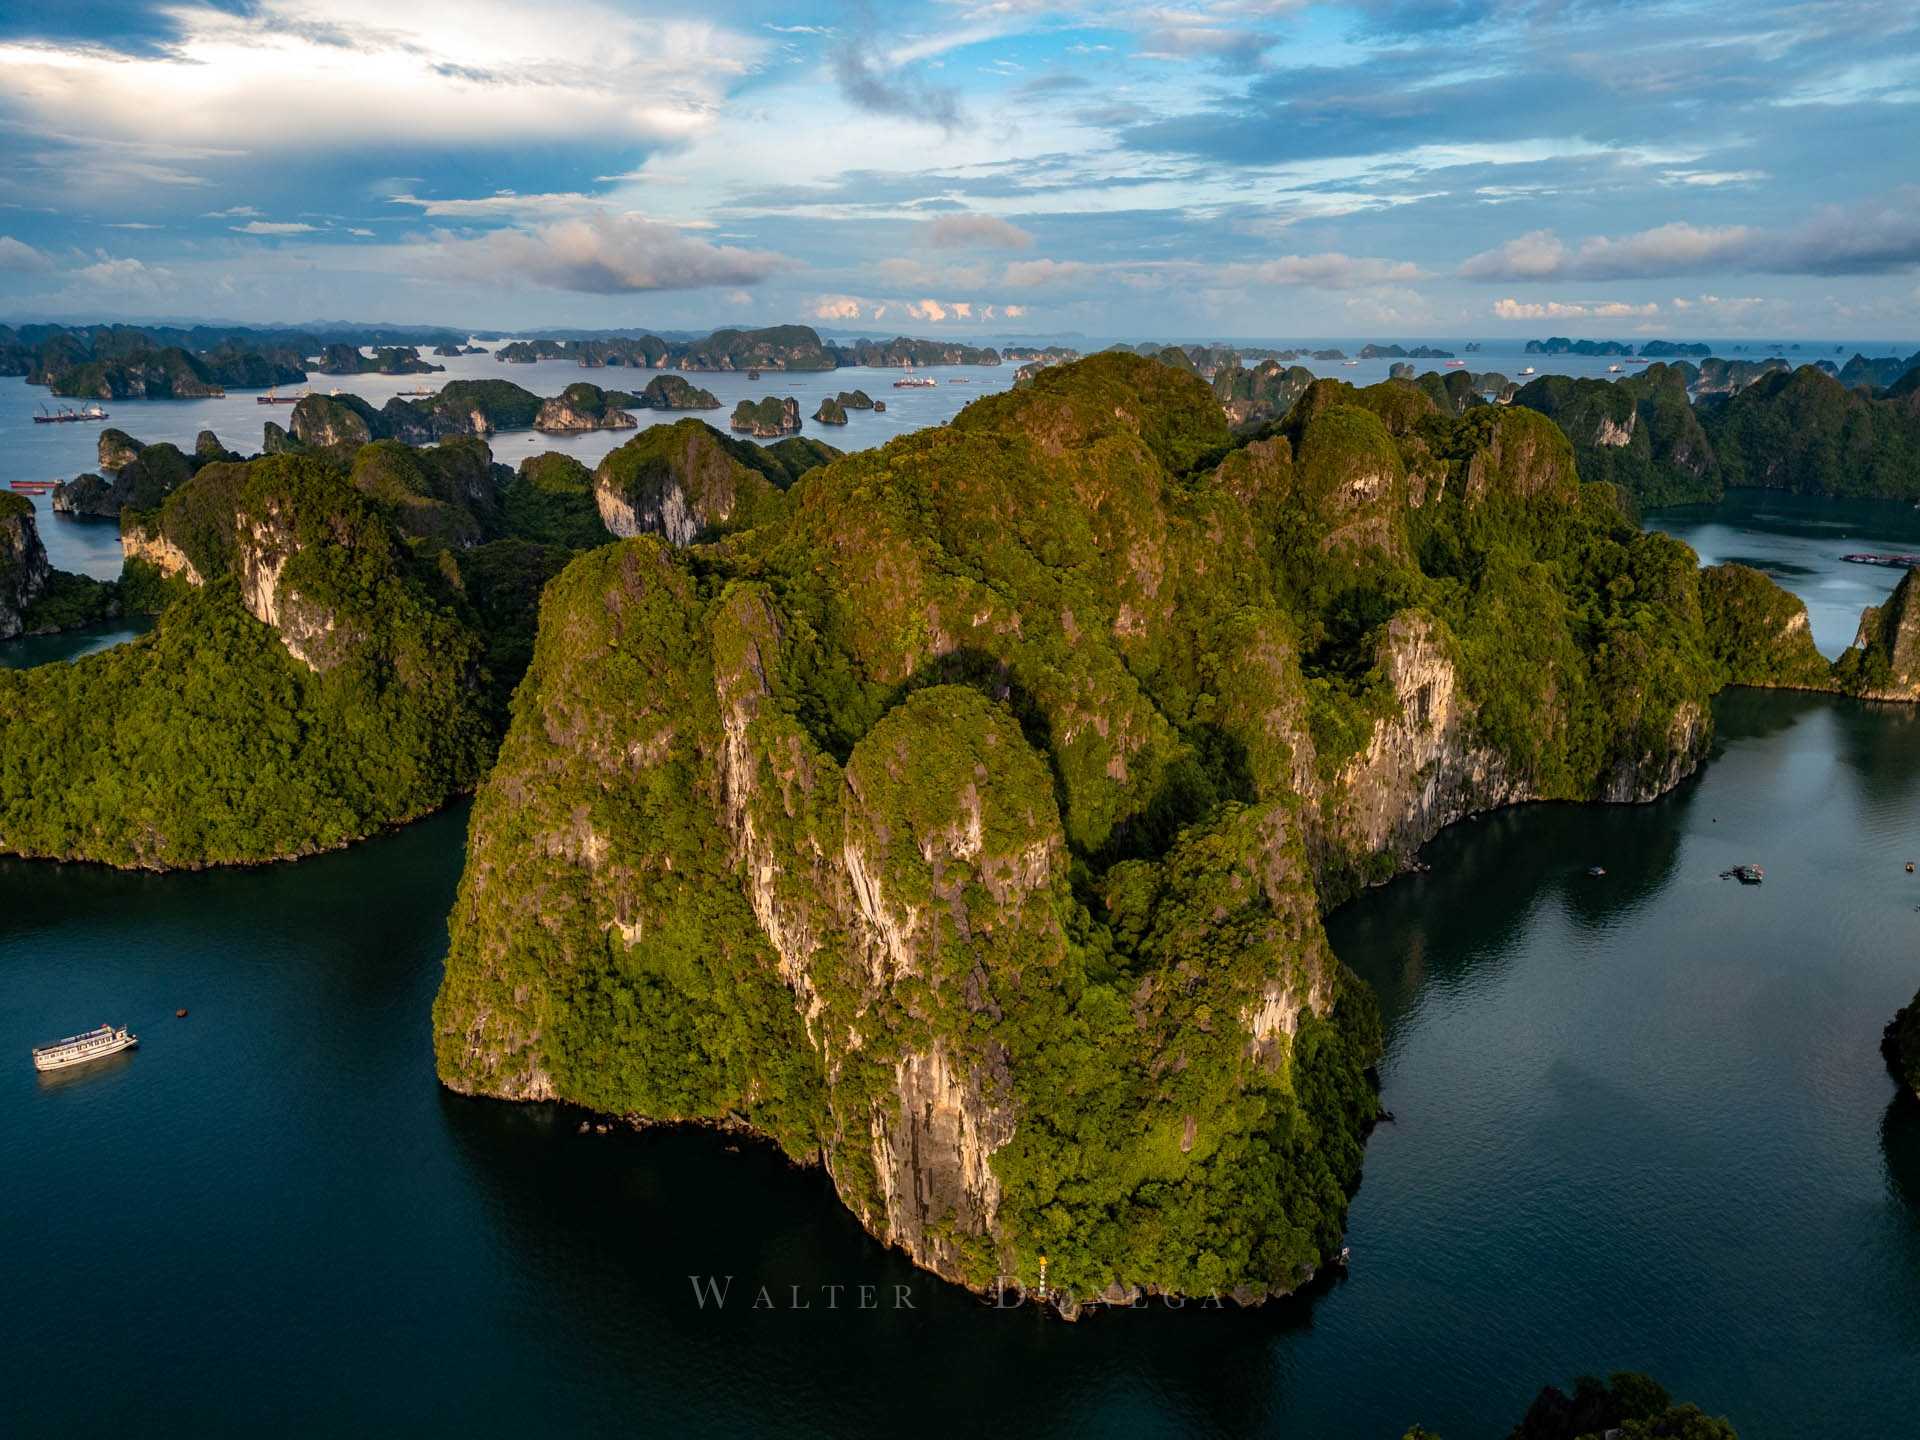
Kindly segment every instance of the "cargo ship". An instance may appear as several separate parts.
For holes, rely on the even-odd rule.
[[[82,410],[75,410],[70,407],[63,407],[57,411],[48,411],[44,406],[31,417],[34,423],[47,424],[98,421],[109,418],[109,412],[95,402]]]
[[[33,1049],[32,1058],[36,1069],[45,1072],[84,1064],[136,1047],[139,1040],[124,1026],[115,1027],[104,1023],[97,1029],[57,1041],[50,1045]]]

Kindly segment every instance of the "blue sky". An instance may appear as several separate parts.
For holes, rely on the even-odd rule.
[[[1883,0],[1417,0],[1235,0],[1205,5],[939,0],[890,5],[591,0],[0,1],[0,316],[375,319],[495,326],[692,327],[789,321],[924,334],[1081,333],[1100,336],[1754,335],[1901,339],[1920,335],[1920,6]]]

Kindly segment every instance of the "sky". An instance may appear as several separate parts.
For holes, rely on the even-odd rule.
[[[1920,336],[1920,7],[1907,0],[1239,0],[1183,5],[1108,0],[919,0],[893,5],[602,0],[0,0],[0,318],[395,321],[500,328],[696,329],[789,322],[917,335],[1202,338],[1525,336],[1910,338]]]

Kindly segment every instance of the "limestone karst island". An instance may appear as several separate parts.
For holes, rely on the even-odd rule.
[[[374,9],[346,0],[112,0],[0,19],[0,1035],[1,1433],[770,1436],[1239,1436],[1323,1440],[1789,1440],[1910,1434],[1920,1389],[1920,13],[1882,5],[1227,0],[1201,5],[581,0]]]

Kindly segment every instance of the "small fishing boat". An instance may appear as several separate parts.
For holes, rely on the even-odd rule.
[[[32,1056],[37,1071],[52,1071],[91,1062],[136,1047],[139,1040],[124,1026],[115,1027],[104,1023],[97,1029],[57,1041],[50,1045],[33,1049]]]
[[[1741,864],[1720,873],[1720,879],[1733,878],[1746,885],[1758,885],[1764,882],[1765,874],[1764,869],[1756,864]]]
[[[1521,376],[1532,376],[1537,374],[1536,368],[1532,366],[1526,366],[1518,372]]]
[[[1594,865],[1589,867],[1586,873],[1590,877],[1597,878],[1604,877],[1607,873],[1603,866]]]
[[[1622,373],[1623,367],[1617,363],[1608,365],[1608,374],[1614,374]]]
[[[1444,360],[1444,368],[1465,368],[1467,363],[1463,360],[1457,359]]]

